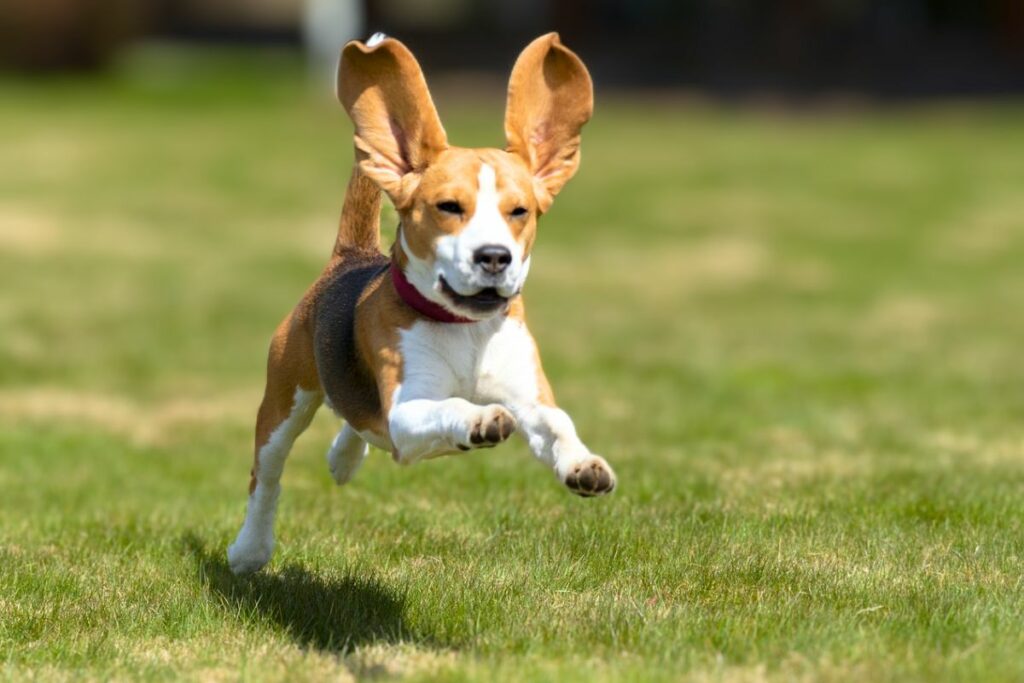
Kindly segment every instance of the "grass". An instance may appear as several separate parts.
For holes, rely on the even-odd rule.
[[[297,64],[286,57],[144,52],[101,81],[4,81],[0,126],[0,671],[4,678],[546,680],[1020,680],[1024,675],[1024,363],[1024,268],[1024,110],[1014,104],[784,115],[603,96],[585,136],[583,168],[543,222],[528,293],[532,322],[557,393],[588,443],[616,466],[621,486],[609,500],[571,497],[520,445],[400,469],[376,452],[351,485],[334,488],[322,457],[337,424],[323,413],[297,445],[285,474],[276,559],[260,576],[237,580],[225,569],[224,550],[244,516],[252,426],[269,334],[328,256],[350,160],[349,130],[340,110],[310,99]],[[440,94],[440,110],[455,144],[500,143],[500,93],[488,105]]]

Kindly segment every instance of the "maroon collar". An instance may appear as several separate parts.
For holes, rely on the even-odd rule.
[[[411,284],[402,271],[396,264],[392,263],[389,269],[391,273],[391,278],[397,292],[404,302],[419,313],[437,322],[446,323],[469,323],[477,321],[454,314],[442,306],[426,298]]]

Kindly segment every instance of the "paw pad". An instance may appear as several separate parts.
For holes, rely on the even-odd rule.
[[[606,494],[612,492],[616,485],[616,478],[609,465],[600,458],[594,458],[575,465],[565,478],[565,485],[572,491],[581,496],[588,497]]]
[[[499,406],[494,406],[483,413],[472,425],[469,431],[469,440],[472,446],[459,445],[459,450],[467,450],[471,447],[480,448],[487,448],[492,447],[506,440],[516,430],[516,421],[510,412]]]

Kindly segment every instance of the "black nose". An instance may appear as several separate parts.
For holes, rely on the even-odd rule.
[[[485,245],[475,250],[473,254],[474,264],[481,266],[486,271],[493,274],[499,274],[506,269],[512,260],[512,255],[508,248],[500,245]]]

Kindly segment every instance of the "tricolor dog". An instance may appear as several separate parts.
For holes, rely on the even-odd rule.
[[[574,493],[589,497],[612,492],[617,481],[609,464],[582,444],[568,415],[557,407],[526,324],[522,295],[540,218],[579,165],[580,132],[592,113],[592,83],[582,61],[552,33],[536,39],[519,55],[510,78],[505,119],[507,149],[467,149],[449,145],[417,60],[401,42],[378,34],[365,43],[353,41],[343,48],[337,78],[337,95],[355,125],[356,164],[347,190],[335,250],[324,272],[277,329],[270,347],[265,394],[258,413],[246,519],[227,556],[234,573],[256,572],[270,560],[274,544],[273,525],[283,466],[294,440],[308,426],[317,408],[325,401],[345,422],[326,455],[330,470],[339,486],[351,480],[372,445],[390,452],[399,464],[496,445],[519,432],[535,455]],[[382,193],[386,193],[401,217],[390,258],[380,251],[379,216]]]

